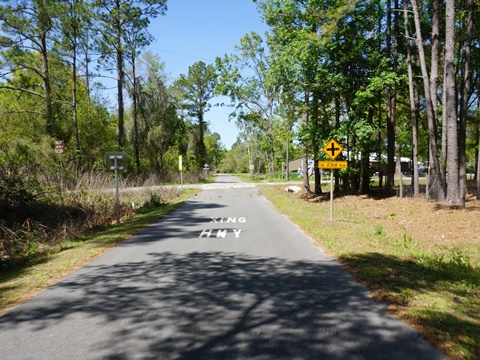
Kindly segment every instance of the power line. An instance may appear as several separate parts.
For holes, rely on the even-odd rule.
[[[206,61],[213,62],[214,60],[202,57],[191,55],[175,52],[170,51],[161,49],[153,48],[149,48],[156,51],[163,52],[176,55],[192,58]]]

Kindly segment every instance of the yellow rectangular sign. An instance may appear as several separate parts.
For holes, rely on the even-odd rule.
[[[340,169],[347,168],[348,166],[348,162],[346,161],[319,161],[318,164],[318,168],[323,169]]]

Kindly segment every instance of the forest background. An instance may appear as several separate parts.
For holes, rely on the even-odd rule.
[[[291,158],[302,157],[307,169],[309,160],[326,160],[322,148],[333,137],[345,148],[338,160],[348,160],[348,168],[337,172],[336,191],[368,194],[372,189],[372,174],[379,172],[379,187],[387,194],[394,193],[397,159],[409,157],[413,197],[426,190],[440,203],[464,206],[467,193],[467,173],[473,174],[479,197],[480,181],[479,47],[480,29],[478,25],[480,4],[472,0],[386,0],[382,1],[342,0],[256,0],[261,17],[270,29],[266,34],[249,33],[245,35],[232,53],[220,56],[211,64],[200,61],[193,63],[187,73],[169,82],[162,59],[148,50],[153,39],[147,29],[152,18],[168,15],[167,0],[2,0],[0,8],[0,207],[2,227],[10,229],[23,226],[32,214],[24,209],[65,197],[63,190],[78,189],[85,177],[105,172],[105,151],[120,150],[128,153],[128,170],[121,175],[137,186],[148,180],[163,183],[179,179],[178,157],[182,156],[186,173],[202,175],[205,165],[222,172],[248,172],[251,164],[258,173],[277,173]],[[229,151],[224,148],[219,134],[210,132],[205,115],[214,105],[231,107],[231,119],[239,128],[239,138]],[[116,112],[110,112],[100,90],[104,73],[110,73],[116,84]],[[320,170],[315,167],[313,181],[305,171],[303,182],[304,192],[321,193]],[[422,189],[419,180],[422,166],[429,172],[426,189]],[[217,95],[229,97],[229,104],[215,104],[212,100]],[[64,150],[61,155],[55,152],[55,142],[63,140]],[[386,164],[380,168],[372,166],[373,161]]]

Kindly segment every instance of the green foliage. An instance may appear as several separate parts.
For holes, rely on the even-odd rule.
[[[31,173],[31,185],[22,180],[24,176],[19,178],[12,175],[14,185],[18,183],[25,187],[23,192],[18,191],[19,185],[7,193],[3,192],[4,178],[0,177],[0,235],[0,267],[9,267],[32,261],[58,251],[62,248],[62,241],[67,239],[71,241],[81,239],[89,232],[112,224],[116,219],[115,200],[111,193],[112,179],[105,175],[97,174],[82,177],[77,183],[74,191],[66,193],[49,187],[35,176],[42,178],[44,172]],[[178,190],[168,188],[152,189],[140,179],[136,179],[130,183],[121,185],[128,188],[134,184],[145,187],[143,190],[123,193],[120,199],[120,214],[122,219],[134,216],[136,211],[145,214],[156,208],[166,205],[173,199],[179,196]],[[25,171],[26,157],[30,157],[33,150],[40,150],[34,146],[21,145],[10,151],[1,153],[0,168],[5,171],[6,164],[10,166],[7,170],[14,171],[18,169]],[[11,158],[13,154],[16,158],[23,157],[21,164],[15,163]],[[35,159],[29,159],[30,163],[40,166]]]
[[[164,201],[161,194],[156,193],[152,193],[154,194],[151,194],[149,202],[148,201],[147,205],[155,207],[162,206],[160,205],[164,204]]]
[[[120,0],[95,0],[94,2],[96,16],[102,29],[101,37],[96,39],[98,46],[101,51],[101,61],[109,70],[118,66],[124,67],[124,64],[117,64],[117,56],[118,52],[126,55],[135,48],[145,47],[152,41],[152,37],[147,30],[151,18],[155,18],[160,15],[164,15],[167,9],[166,0],[136,0],[132,1]],[[121,71],[126,71],[123,67]]]
[[[23,142],[18,142],[13,149],[9,150],[0,151],[0,212],[3,216],[11,221],[15,221],[20,213],[22,213],[30,206],[34,203],[35,199],[41,192],[40,184],[35,176],[38,170],[36,163],[35,156],[28,143]]]
[[[78,108],[78,123],[80,140],[81,156],[80,163],[85,170],[94,168],[103,169],[103,165],[99,167],[103,160],[104,155],[107,150],[115,149],[116,143],[116,129],[115,118],[107,110],[107,108],[96,101],[93,101],[89,104],[80,104]],[[70,139],[67,144],[69,153],[74,151],[73,133]]]
[[[453,276],[460,278],[467,277],[480,286],[480,277],[475,272],[471,259],[460,246],[456,245],[436,252],[427,253],[419,255],[419,260],[423,264],[435,270],[449,272]]]
[[[264,40],[258,33],[251,32],[240,39],[240,45],[235,46],[235,52],[222,58],[217,58],[216,63],[219,79],[215,90],[217,94],[229,97],[234,107],[230,117],[236,119],[237,125],[240,129],[242,139],[247,142],[250,150],[250,163],[255,163],[253,152],[260,152],[264,151],[269,154],[268,165],[268,171],[275,171],[275,145],[279,120],[274,113],[279,97],[279,88],[270,76],[271,67],[273,60],[265,47]],[[262,163],[258,168],[264,168]]]
[[[191,146],[195,156],[191,156],[192,164],[195,170],[201,170],[208,159],[204,136],[207,131],[207,124],[205,120],[205,113],[209,111],[211,107],[210,101],[214,95],[214,91],[217,81],[217,74],[213,65],[206,65],[203,61],[199,61],[188,68],[188,75],[181,74],[175,83],[176,90],[178,89],[182,109],[186,109],[187,113],[195,123],[192,124],[193,132],[193,142]]]
[[[137,106],[137,121],[135,125],[134,119],[133,106],[130,110],[130,116],[127,120],[127,131],[130,148],[129,152],[133,155],[138,150],[140,168],[132,167],[139,173],[143,172],[148,173],[154,172],[159,175],[166,175],[176,168],[169,165],[172,156],[171,152],[176,152],[177,159],[184,140],[183,136],[186,131],[185,124],[177,114],[177,106],[174,89],[168,86],[164,63],[161,62],[159,57],[147,51],[140,60],[142,65],[137,73],[138,83],[136,96]]]
[[[221,162],[219,166],[219,171],[223,173],[247,173],[249,170],[249,162],[248,151],[246,143],[238,141],[232,145],[232,149],[226,153],[225,157]]]
[[[214,134],[209,134],[204,137],[204,142],[206,147],[207,157],[207,162],[209,165],[210,169],[214,170],[218,168],[218,166],[225,156],[225,149],[221,142],[221,136],[217,133],[212,133]]]
[[[375,225],[375,235],[379,236],[383,236],[385,235],[384,233],[384,229],[382,225]]]

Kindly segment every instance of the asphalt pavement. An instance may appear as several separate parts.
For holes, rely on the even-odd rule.
[[[177,210],[44,292],[0,318],[0,358],[4,360],[99,359],[121,360],[142,359],[443,359],[442,355],[421,339],[416,331],[389,314],[384,306],[369,299],[367,290],[350,276],[343,267],[319,248],[296,226],[276,212],[255,186],[241,183],[237,178],[220,174],[216,183],[205,186],[202,192]]]

